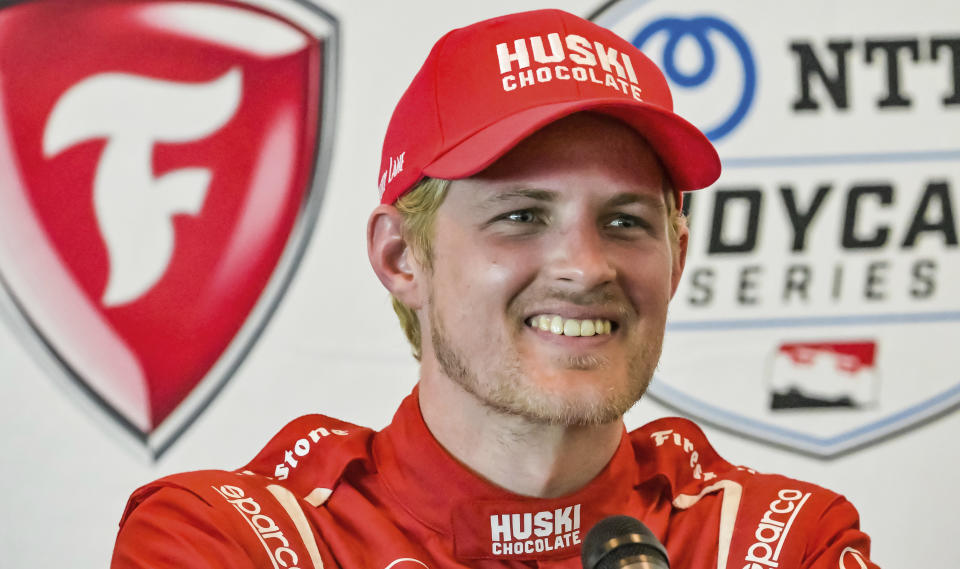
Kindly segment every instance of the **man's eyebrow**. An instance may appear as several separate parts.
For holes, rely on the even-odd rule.
[[[483,205],[494,205],[498,203],[515,199],[528,199],[545,202],[554,202],[557,198],[557,193],[549,190],[526,188],[515,188],[495,193],[482,200]],[[606,207],[615,207],[637,203],[656,209],[665,209],[664,199],[660,196],[655,196],[637,193],[626,192],[615,195],[606,202]]]
[[[555,201],[556,197],[556,193],[548,190],[524,188],[516,188],[505,191],[494,193],[483,201],[487,203],[492,204],[519,198],[532,199],[532,200],[550,202]]]

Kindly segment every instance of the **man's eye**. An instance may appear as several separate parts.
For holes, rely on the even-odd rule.
[[[640,219],[634,216],[622,214],[612,217],[607,224],[609,227],[622,228],[632,228],[641,227],[645,224]]]
[[[531,210],[520,210],[512,212],[505,215],[504,218],[510,221],[518,223],[535,223],[538,219],[536,213]]]

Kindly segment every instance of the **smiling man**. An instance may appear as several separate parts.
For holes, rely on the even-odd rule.
[[[137,490],[127,506],[114,557],[114,567],[341,567],[345,568],[580,567],[581,544],[589,528],[607,516],[625,514],[642,520],[664,543],[674,569],[871,568],[868,537],[859,530],[856,510],[839,495],[807,483],[731,465],[718,456],[695,425],[683,419],[661,419],[627,434],[621,417],[644,393],[659,359],[668,307],[682,274],[689,232],[679,211],[683,191],[707,187],[719,177],[720,162],[708,139],[675,113],[663,75],[647,58],[614,34],[567,13],[550,10],[504,16],[451,32],[438,42],[398,104],[387,131],[379,180],[382,199],[368,223],[368,253],[376,274],[387,289],[421,366],[418,387],[401,405],[391,425],[379,433],[320,415],[301,417],[284,428],[250,464],[235,472],[207,471],[173,475]]]
[[[370,224],[370,256],[378,275],[399,302],[415,311],[422,339],[412,338],[422,349],[419,402],[427,424],[441,444],[469,466],[495,483],[532,495],[557,496],[579,488],[601,471],[620,442],[623,429],[620,418],[643,394],[659,358],[668,302],[680,278],[687,238],[669,182],[650,146],[630,127],[603,114],[579,113],[559,119],[527,138],[493,164],[472,177],[451,181],[442,192],[437,182],[423,182],[396,206],[384,204],[375,211]],[[431,245],[410,249],[409,205],[431,192],[440,204],[432,214]]]

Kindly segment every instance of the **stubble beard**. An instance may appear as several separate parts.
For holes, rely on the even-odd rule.
[[[591,397],[584,397],[580,394],[549,392],[527,380],[516,352],[485,373],[482,380],[476,369],[472,368],[451,340],[439,315],[431,302],[430,315],[431,338],[434,352],[443,373],[486,406],[497,412],[524,418],[534,423],[569,426],[589,426],[606,424],[620,419],[646,392],[661,353],[663,336],[662,332],[651,338],[629,356],[627,363],[627,380],[624,388],[612,388]],[[564,368],[575,370],[596,370],[601,372],[611,366],[606,357],[588,355],[570,357],[561,363]]]

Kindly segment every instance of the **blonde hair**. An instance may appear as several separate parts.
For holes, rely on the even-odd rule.
[[[416,261],[429,270],[433,268],[433,255],[432,248],[434,233],[433,229],[436,213],[446,197],[451,181],[442,179],[424,178],[412,189],[400,197],[394,204],[403,217],[401,232]],[[399,319],[401,327],[411,345],[413,355],[419,362],[422,352],[420,321],[414,311],[392,295],[392,306]],[[676,243],[681,227],[686,226],[686,220],[676,203],[676,199],[670,182],[664,177],[664,192],[669,222],[668,228],[671,240]]]
[[[432,270],[433,265],[432,242],[434,233],[433,229],[436,213],[446,196],[450,185],[450,180],[424,178],[412,189],[398,199],[394,204],[403,217],[401,231],[416,261],[428,270]],[[411,345],[413,356],[419,361],[421,357],[421,330],[419,320],[414,310],[404,304],[394,296],[391,296],[394,310],[398,317],[402,329]]]

